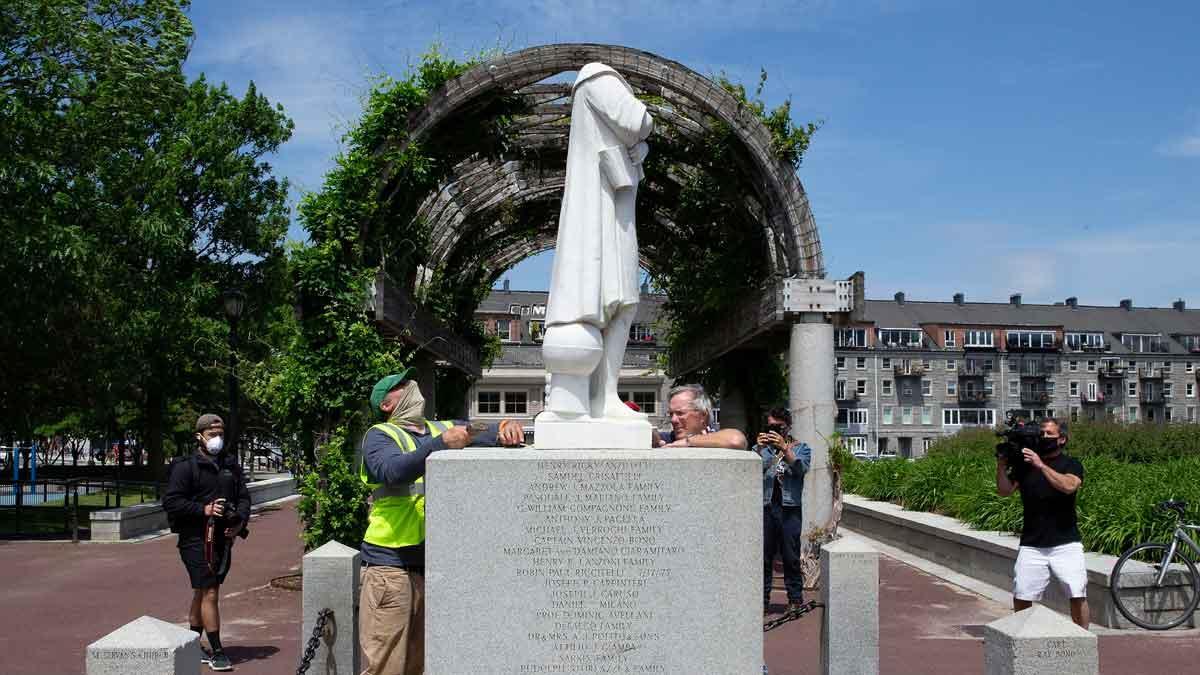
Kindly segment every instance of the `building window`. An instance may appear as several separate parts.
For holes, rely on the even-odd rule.
[[[642,323],[635,323],[630,326],[629,333],[629,339],[631,342],[644,343],[653,343],[655,338],[652,326]]]
[[[1070,360],[1068,363],[1068,368],[1069,372],[1078,372],[1078,361],[1074,360]]]
[[[1136,380],[1132,380],[1127,383],[1127,395],[1133,397],[1137,397],[1137,384]]]
[[[913,424],[913,408],[906,406],[902,408],[902,424],[909,425]]]
[[[1097,363],[1095,360],[1088,360],[1086,367],[1087,372],[1096,372]]]
[[[1122,334],[1121,339],[1123,345],[1132,352],[1141,353],[1165,353],[1169,350],[1161,334]]]
[[[1194,362],[1188,361],[1185,365],[1185,373],[1194,373]]]
[[[526,414],[528,406],[527,403],[527,392],[507,391],[504,394],[504,412],[507,414]]]
[[[921,410],[921,425],[928,425],[932,424],[932,408],[929,406],[923,406]]]
[[[957,380],[947,380],[946,385],[946,394],[949,396],[957,396]]]
[[[964,347],[984,347],[989,348],[994,346],[994,333],[989,330],[966,330],[965,337]]]
[[[943,410],[943,426],[995,426],[995,411],[990,409],[958,409],[948,408]]]
[[[891,396],[893,392],[893,381],[889,379],[885,379],[881,381],[881,394],[887,396]]]
[[[866,425],[868,422],[868,409],[865,408],[847,409],[847,417],[849,424],[862,425]]]
[[[1164,361],[1162,364],[1162,368],[1163,372],[1168,374],[1172,373],[1173,369],[1173,362],[1168,361]]]
[[[882,370],[890,370],[892,367],[892,359],[889,357],[883,357],[882,360]]]
[[[835,347],[852,348],[859,348],[866,347],[866,330],[861,328],[851,328],[849,329],[839,329],[835,331]]]
[[[502,341],[508,342],[513,340],[511,333],[512,321],[507,319],[498,319],[496,322],[496,333]]]
[[[1104,348],[1103,333],[1067,333],[1065,339],[1067,347],[1073,351],[1100,350]]]
[[[846,357],[842,356],[838,356],[836,359],[836,365],[837,369],[842,370],[846,370]]]
[[[922,379],[921,384],[922,396],[931,396],[932,387],[931,385],[931,381],[927,379]]]
[[[1188,398],[1195,398],[1195,383],[1189,382],[1185,384],[1185,396]]]
[[[1056,347],[1055,340],[1055,334],[1051,331],[1007,331],[1007,348],[1012,349],[1048,349]]]
[[[656,392],[652,391],[634,391],[632,394],[632,399],[635,404],[638,405],[643,413],[651,415],[656,414],[657,407],[656,404]]]
[[[1097,394],[1097,382],[1087,382],[1087,395],[1089,401],[1096,401],[1098,397]]]
[[[902,347],[919,348],[924,346],[922,338],[922,331],[918,329],[878,329],[879,342],[882,346],[893,347]]]
[[[481,391],[477,393],[477,405],[479,414],[500,414],[500,402],[501,396],[500,392],[489,392]]]
[[[1008,384],[1009,394],[1011,398],[1017,398],[1019,394],[1020,387],[1019,380],[1010,380]]]
[[[957,371],[957,363],[955,359],[948,359],[946,362],[946,371]]]
[[[1196,422],[1196,406],[1187,406],[1186,411],[1186,421],[1190,423]]]
[[[1164,408],[1164,418],[1167,423],[1173,422],[1173,409],[1170,405]]]
[[[953,330],[944,330],[944,347],[949,348],[954,348],[956,345],[955,334]]]
[[[856,357],[856,370],[865,370],[866,368],[867,361],[866,357]]]
[[[1163,385],[1163,396],[1166,398],[1173,398],[1173,382],[1165,382]]]
[[[882,406],[882,424],[889,425],[893,424],[893,410],[892,406]]]
[[[1069,381],[1069,395],[1072,397],[1079,397],[1079,381]]]
[[[865,453],[866,443],[866,436],[844,436],[843,441],[846,449],[854,453]]]
[[[866,395],[867,379],[858,379],[856,382],[856,392],[860,395]]]
[[[838,400],[846,400],[847,381],[843,379],[839,379],[835,381],[835,398]]]
[[[1070,421],[1074,422],[1078,421],[1079,415],[1079,407],[1073,405],[1070,409]]]
[[[923,438],[923,451],[928,452],[932,446],[936,443],[936,439],[928,438]]]
[[[1127,421],[1132,423],[1138,421],[1138,408],[1135,406],[1130,406],[1127,411]]]
[[[542,342],[545,330],[545,322],[541,320],[531,320],[529,323],[530,338],[535,342]]]

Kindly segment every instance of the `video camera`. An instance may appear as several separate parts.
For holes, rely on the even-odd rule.
[[[1005,458],[1010,469],[1015,469],[1024,465],[1022,448],[1039,449],[1042,434],[1040,426],[1037,422],[1026,421],[1011,411],[1006,414],[1005,428],[995,433],[1004,440],[996,445],[996,456]]]

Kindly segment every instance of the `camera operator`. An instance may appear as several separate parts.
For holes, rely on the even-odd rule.
[[[232,670],[232,664],[224,652],[220,637],[219,589],[229,571],[233,538],[239,534],[244,537],[250,513],[250,499],[243,473],[235,458],[223,453],[223,420],[215,414],[204,414],[197,420],[195,437],[198,446],[193,454],[171,465],[163,505],[178,536],[179,554],[190,578],[193,594],[189,611],[190,627],[197,633],[206,633],[212,651],[202,659],[215,671]]]
[[[764,614],[768,610],[773,579],[773,563],[777,554],[782,558],[788,611],[798,610],[803,603],[803,579],[801,562],[802,496],[804,477],[810,463],[811,451],[808,445],[797,441],[789,435],[791,414],[785,407],[770,409],[766,419],[766,431],[757,435],[754,450],[759,453],[763,461],[764,565]]]
[[[1014,568],[1014,611],[1024,610],[1040,599],[1053,574],[1070,597],[1072,620],[1086,630],[1090,619],[1087,601],[1087,576],[1083,548],[1077,522],[1076,495],[1083,481],[1083,468],[1080,462],[1061,451],[1068,441],[1059,421],[1053,418],[1045,418],[1040,423],[1041,433],[1035,449],[1021,446],[1019,460],[1012,452],[997,452],[996,480],[998,495],[1007,496],[1020,489],[1023,509],[1023,523],[1018,556]],[[1020,461],[1016,466],[1009,466],[1014,460]]]

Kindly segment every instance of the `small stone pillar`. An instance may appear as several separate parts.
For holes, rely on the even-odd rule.
[[[988,624],[984,628],[984,670],[987,675],[1041,675],[1047,673],[1058,675],[1095,675],[1099,674],[1098,643],[1096,635],[1078,626],[1062,615],[1039,604]]]
[[[824,605],[821,638],[821,672],[825,675],[876,675],[879,671],[879,591],[878,552],[864,542],[843,539],[823,545],[821,552],[821,597]]]
[[[311,637],[319,612],[326,608],[333,610],[333,616],[327,621],[323,639],[312,662],[311,672],[325,673],[356,674],[360,672],[357,610],[359,594],[360,551],[335,541],[331,541],[303,556],[303,581],[301,651]],[[331,660],[334,667],[326,667]]]
[[[202,655],[198,633],[149,616],[141,616],[87,646],[85,661],[86,675],[125,675],[131,673],[142,675],[199,675]]]

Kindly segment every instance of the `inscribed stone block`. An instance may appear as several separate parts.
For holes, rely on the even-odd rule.
[[[746,451],[681,448],[652,450],[599,450],[470,449],[433,454],[427,462],[426,619],[426,672],[432,675],[468,673],[557,673],[600,672],[677,674],[761,672],[762,659],[762,532],[761,459]]]
[[[202,655],[198,637],[195,632],[149,616],[142,616],[88,645],[85,660],[86,675],[127,675],[131,673],[142,675],[199,675]]]
[[[824,606],[821,638],[822,672],[826,675],[876,675],[879,670],[879,592],[878,553],[866,543],[856,540],[841,539],[822,546],[821,554],[821,593]]]
[[[1046,673],[1057,675],[1096,675],[1099,671],[1097,636],[1081,628],[1062,615],[1039,604],[1030,608],[993,622],[984,627],[984,662],[986,675],[1040,675]]]

